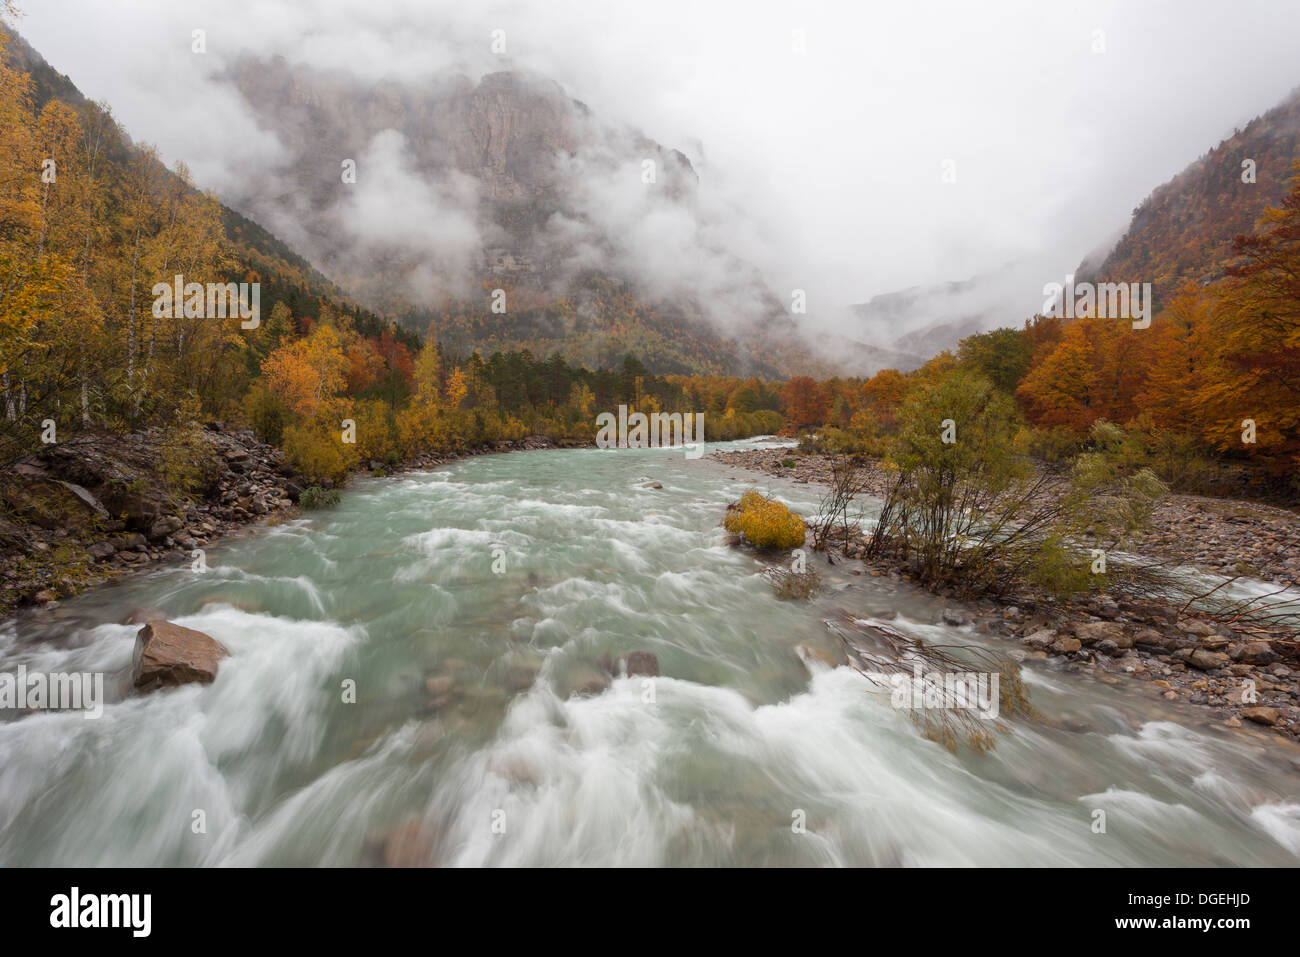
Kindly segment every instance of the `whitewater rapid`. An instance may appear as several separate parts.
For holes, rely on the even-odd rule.
[[[890,614],[894,625],[927,639],[1005,645],[939,621],[942,603],[905,585],[817,565],[828,587],[813,604],[777,600],[752,554],[726,546],[719,522],[726,503],[750,486],[769,490],[806,515],[816,510],[817,488],[760,478],[671,450],[588,449],[473,457],[436,472],[357,481],[339,506],[209,548],[206,573],[182,565],[95,590],[44,613],[0,626],[0,670],[103,671],[108,703],[97,721],[75,712],[0,713],[0,865],[343,865],[401,862],[446,865],[1295,865],[1300,862],[1300,754],[1265,732],[1231,732],[1191,705],[1151,698],[1150,688],[1101,685],[1048,661],[1028,664],[1025,675],[1042,722],[1016,719],[990,755],[946,752],[858,674],[795,649],[835,650],[822,620],[839,607],[861,617]],[[140,607],[216,637],[231,650],[214,684],[136,696],[127,688],[136,626],[119,624]],[[639,650],[657,654],[662,677],[603,678],[599,659]]]

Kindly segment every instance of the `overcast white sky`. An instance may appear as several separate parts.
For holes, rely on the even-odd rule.
[[[633,125],[695,159],[704,184],[746,209],[751,221],[735,233],[738,249],[767,271],[774,289],[808,288],[811,312],[915,284],[961,279],[1010,263],[1030,264],[1028,281],[1007,292],[1024,318],[1041,305],[1041,284],[1060,279],[1086,254],[1118,233],[1141,198],[1249,119],[1273,106],[1300,82],[1300,3],[1295,0],[908,0],[837,2],[547,0],[540,2],[394,0],[19,0],[25,14],[18,28],[41,53],[92,98],[107,100],[133,138],[157,143],[167,161],[186,160],[203,186],[229,188],[229,155],[274,157],[274,134],[256,129],[239,98],[210,79],[229,58],[247,51],[348,70],[369,78],[524,67],[548,74],[604,117]],[[191,29],[207,29],[207,56],[191,54]],[[507,57],[490,54],[492,30],[506,30]],[[942,162],[956,161],[957,183],[941,182]],[[1104,30],[1105,53],[1093,53],[1094,30]],[[794,52],[795,30],[804,32],[806,52]]]

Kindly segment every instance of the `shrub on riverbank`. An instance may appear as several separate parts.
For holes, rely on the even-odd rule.
[[[803,544],[806,530],[803,520],[782,503],[751,490],[744,493],[739,501],[729,506],[723,525],[728,531],[741,535],[752,545],[759,548],[788,549],[797,548]]]
[[[895,472],[866,552],[870,557],[888,556],[910,565],[920,582],[932,588],[953,588],[959,595],[1006,594],[1032,583],[1059,597],[1114,586],[1118,577],[1130,570],[1104,557],[1149,521],[1150,510],[1167,489],[1148,469],[1129,468],[1118,453],[1124,433],[1109,423],[1098,423],[1090,451],[1079,454],[1067,476],[1036,469],[1028,453],[1027,433],[1011,399],[980,375],[957,369],[909,396],[899,414],[900,427],[885,466]]]
[[[311,486],[302,492],[298,505],[305,510],[337,506],[341,500],[341,493],[336,489],[325,489],[318,486]]]

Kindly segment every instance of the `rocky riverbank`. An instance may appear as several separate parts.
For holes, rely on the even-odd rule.
[[[1118,602],[1104,596],[1070,602],[961,602],[943,595],[949,603],[940,616],[947,625],[965,627],[1017,644],[1007,655],[1017,661],[1062,659],[1064,670],[1092,674],[1106,684],[1128,679],[1148,684],[1153,695],[1217,709],[1228,726],[1240,729],[1246,723],[1270,728],[1290,738],[1300,740],[1300,658],[1294,641],[1281,641],[1199,617],[1160,602]],[[1138,543],[1142,550],[1202,566],[1222,574],[1247,574],[1280,583],[1295,582],[1300,551],[1300,516],[1280,509],[1243,502],[1172,496],[1157,509],[1151,529]],[[728,466],[776,475],[801,483],[827,483],[830,476],[829,458],[819,455],[801,456],[788,447],[713,454],[712,458]],[[906,571],[862,562],[864,540],[860,535],[845,549],[851,573],[902,581],[909,579]],[[869,467],[871,495],[883,494],[887,477],[879,468]]]
[[[0,616],[27,606],[47,607],[90,586],[171,561],[194,561],[196,549],[203,549],[235,531],[260,522],[277,522],[297,512],[298,499],[311,483],[290,464],[281,450],[258,440],[250,429],[231,429],[211,421],[199,431],[203,475],[198,490],[186,496],[170,490],[161,465],[167,438],[158,428],[123,435],[87,434],[48,447],[0,473]],[[393,470],[376,462],[368,463],[372,471],[413,471],[433,469],[463,456],[420,454]],[[467,453],[480,454],[554,447],[545,436],[534,436]]]
[[[307,483],[287,462],[281,451],[257,440],[250,430],[226,430],[219,423],[209,423],[199,433],[202,445],[195,453],[204,459],[199,489],[190,497],[170,490],[161,466],[167,437],[158,428],[123,435],[87,434],[51,446],[16,463],[0,475],[0,490],[5,508],[0,523],[3,557],[0,561],[0,612],[7,613],[25,605],[47,605],[88,587],[167,560],[191,560],[194,553],[237,528],[291,512]]]
[[[1134,545],[1145,554],[1172,559],[1226,576],[1243,575],[1279,584],[1300,584],[1300,513],[1253,502],[1169,494],[1156,506],[1149,530],[1134,539]],[[830,483],[830,458],[824,455],[801,455],[791,448],[770,448],[718,453],[709,456],[726,465],[780,476],[798,483]],[[887,486],[888,475],[873,463],[865,467],[869,495],[883,496]]]

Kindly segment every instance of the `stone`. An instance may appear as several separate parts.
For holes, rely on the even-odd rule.
[[[117,551],[116,547],[110,542],[98,542],[90,546],[87,550],[92,559],[98,562],[104,561],[112,557]]]
[[[628,677],[640,676],[658,676],[660,673],[657,655],[647,651],[633,651],[620,656],[617,661],[619,672],[625,672]]]
[[[1214,670],[1226,667],[1230,662],[1229,655],[1222,653],[1198,648],[1189,655],[1186,660],[1194,667],[1204,671]]]
[[[1057,633],[1049,629],[1043,629],[1023,638],[1022,643],[1036,649],[1044,649],[1052,645],[1057,640]]]
[[[211,636],[156,618],[147,622],[138,632],[133,657],[132,682],[134,687],[140,690],[151,690],[162,687],[173,687],[192,682],[209,683],[215,680],[220,659],[229,655],[229,651]]]
[[[1277,662],[1280,656],[1273,649],[1269,642],[1261,640],[1249,642],[1235,647],[1228,655],[1235,660],[1250,663],[1264,663]]]
[[[565,677],[563,684],[564,693],[566,697],[576,695],[581,696],[596,695],[601,693],[609,687],[610,681],[606,675],[588,665],[580,664],[572,668]]]
[[[448,694],[454,686],[454,679],[449,676],[431,676],[426,678],[425,685],[428,694],[436,698]]]
[[[1076,638],[1066,637],[1062,637],[1057,639],[1051,646],[1053,651],[1058,654],[1062,654],[1071,653],[1079,651],[1081,647],[1081,642]]]
[[[101,518],[105,519],[109,518],[109,513],[99,501],[86,489],[76,484],[59,480],[55,481],[69,491],[87,507]]]
[[[1177,613],[1174,608],[1153,602],[1125,602],[1120,604],[1120,609],[1138,619],[1168,624],[1173,624],[1177,619]]]
[[[952,608],[945,608],[942,612],[941,617],[944,624],[954,627],[958,627],[967,624],[968,620],[968,616],[961,610]]]
[[[1161,650],[1167,650],[1174,646],[1174,641],[1168,638],[1160,632],[1151,628],[1142,628],[1133,635],[1135,645],[1144,646]]]
[[[1194,635],[1200,637],[1212,637],[1217,636],[1217,632],[1215,628],[1207,622],[1196,619],[1182,619],[1177,624],[1178,629],[1185,634]]]
[[[1096,614],[1107,619],[1114,619],[1119,617],[1120,613],[1120,609],[1117,603],[1113,599],[1104,598],[1099,600],[1095,603]]]
[[[387,836],[384,846],[384,862],[386,866],[394,868],[430,866],[436,849],[436,832],[426,825],[418,818],[413,816],[406,821]]]
[[[161,541],[176,531],[182,528],[184,523],[174,515],[165,515],[153,522],[149,529],[148,538],[149,542],[157,542]]]
[[[1134,641],[1133,637],[1127,634],[1123,626],[1119,622],[1106,621],[1083,623],[1076,626],[1074,630],[1076,636],[1082,644],[1091,644],[1098,641],[1105,640],[1111,641],[1119,648],[1133,648]]]
[[[795,649],[797,655],[806,665],[815,660],[823,664],[827,667],[833,669],[844,663],[843,656],[835,656],[821,648],[799,643]]]
[[[1281,716],[1280,712],[1274,708],[1263,706],[1255,706],[1241,710],[1241,716],[1253,722],[1271,727],[1277,723]]]

